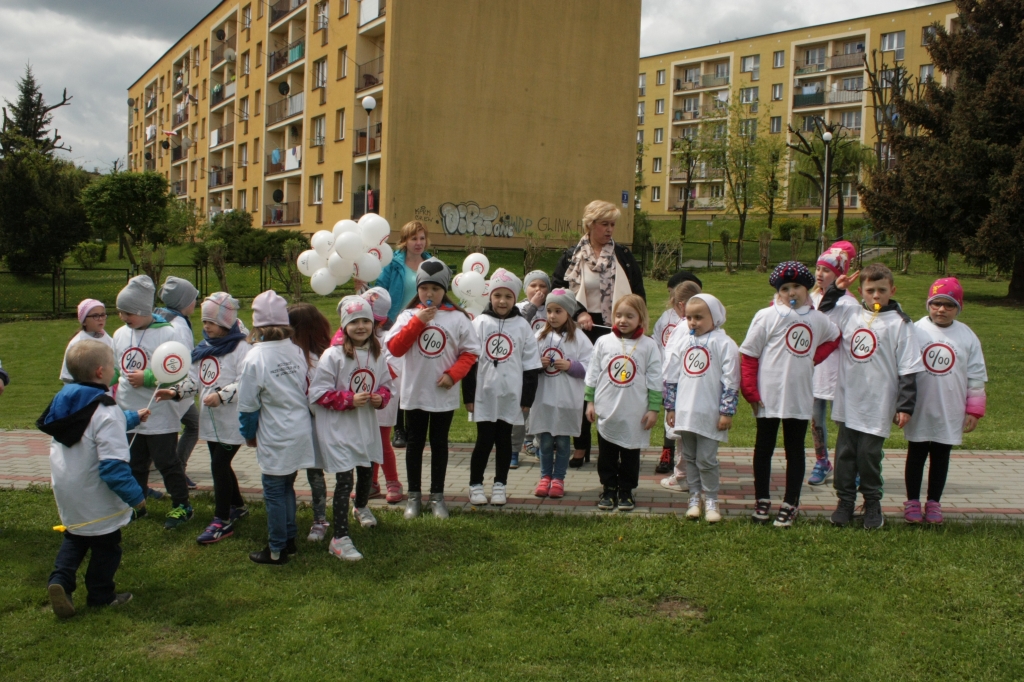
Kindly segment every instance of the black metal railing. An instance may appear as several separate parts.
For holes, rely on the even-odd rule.
[[[264,222],[264,226],[287,225],[298,224],[300,221],[300,201],[298,201],[265,205]]]
[[[304,58],[305,54],[305,36],[290,44],[268,55],[268,75],[271,75],[283,69],[289,65]]]
[[[211,188],[229,185],[233,183],[233,168],[226,168],[216,171],[209,171],[208,176],[209,180],[208,187]]]
[[[279,21],[296,9],[306,4],[306,0],[280,0],[270,6],[270,24],[272,25]]]
[[[267,105],[267,125],[271,125],[291,117],[301,114],[304,108],[304,93],[298,93],[274,103]]]
[[[382,85],[384,81],[384,57],[382,56],[357,66],[357,83],[356,87],[357,91]]]

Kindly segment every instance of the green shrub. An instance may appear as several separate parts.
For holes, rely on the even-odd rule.
[[[276,261],[284,259],[284,243],[294,238],[308,243],[307,239],[299,232],[287,230],[270,231],[253,228],[251,214],[243,211],[233,211],[218,214],[201,230],[204,240],[215,239],[222,241],[227,246],[226,260],[231,262],[250,263],[268,260]],[[208,250],[198,243],[194,259],[197,263],[204,263],[209,257]]]
[[[71,255],[72,259],[81,267],[87,269],[92,269],[96,264],[104,259],[106,248],[107,245],[84,241],[77,244],[73,249]]]
[[[779,238],[784,241],[790,241],[794,231],[801,232],[802,230],[804,240],[815,240],[821,223],[810,219],[804,219],[788,218],[778,222],[778,228]]]

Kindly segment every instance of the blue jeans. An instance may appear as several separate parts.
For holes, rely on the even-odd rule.
[[[88,591],[87,602],[88,606],[104,606],[109,604],[116,598],[114,576],[121,562],[121,532],[119,528],[111,533],[95,536],[76,535],[65,531],[63,541],[55,561],[54,569],[49,578],[48,584],[60,584],[70,598],[76,587],[77,572],[87,553],[91,551],[91,557],[85,575],[85,583]]]
[[[297,537],[296,514],[296,497],[294,487],[296,472],[288,475],[280,476],[262,474],[262,482],[264,490],[264,500],[267,514],[269,545],[272,552],[283,552],[289,539],[293,539]]]
[[[566,475],[570,453],[570,436],[553,436],[549,433],[539,434],[540,442],[540,449],[539,454],[541,466],[541,477],[550,476],[555,479],[564,480]]]

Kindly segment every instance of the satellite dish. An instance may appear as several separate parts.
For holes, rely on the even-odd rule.
[[[278,86],[278,90],[281,95],[287,95],[290,90],[290,85],[286,82],[281,82]]]
[[[145,155],[145,159],[148,160],[152,160],[153,157],[151,152],[146,152]]]
[[[127,103],[129,107],[134,106],[135,102],[134,98],[128,98]]]
[[[290,128],[291,132],[293,136],[298,137],[300,133],[299,129],[296,125],[292,125]]]
[[[236,57],[236,53],[234,49],[227,48],[224,53],[225,60],[231,62],[235,61]]]
[[[194,143],[192,139],[187,137],[183,137],[181,144],[186,149],[190,148]]]
[[[167,140],[163,140],[161,143],[161,147],[165,149],[169,149],[170,147],[170,142]]]
[[[273,192],[272,197],[275,203],[282,203],[284,196],[283,190],[279,189],[275,189]]]
[[[182,140],[177,136],[173,136],[175,137],[170,138],[169,142],[171,149],[176,149],[182,146]]]
[[[226,35],[224,30],[222,29],[218,29],[215,33],[215,38],[216,36],[217,40],[223,41],[225,39]]]

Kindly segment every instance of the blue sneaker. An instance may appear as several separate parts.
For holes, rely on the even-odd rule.
[[[207,545],[215,543],[223,539],[233,535],[233,524],[229,522],[226,523],[220,519],[215,517],[212,522],[197,539],[198,544]]]
[[[510,465],[510,469],[519,469],[519,453],[515,451],[512,455]]]
[[[230,513],[229,520],[232,523],[236,521],[249,515],[249,511],[247,507],[243,506],[239,507],[232,506],[230,509]]]
[[[162,499],[166,494],[156,489],[149,487],[147,489],[146,496],[151,499],[158,500]]]
[[[524,440],[522,451],[523,451],[530,456],[535,458],[538,457],[537,449],[533,438]]]
[[[808,484],[812,486],[818,486],[824,484],[826,480],[832,476],[833,472],[833,465],[826,459],[817,461],[812,470],[811,476],[809,477]]]

